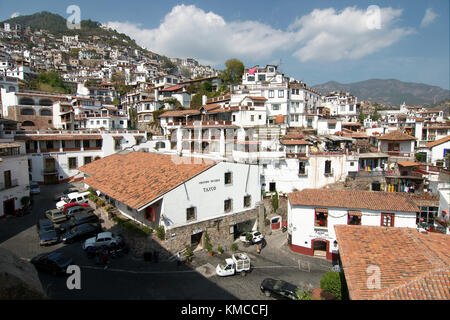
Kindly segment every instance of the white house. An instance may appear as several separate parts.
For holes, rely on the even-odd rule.
[[[258,167],[254,165],[212,161],[198,158],[184,157],[142,152],[121,152],[94,162],[79,168],[85,175],[85,184],[102,193],[125,216],[139,223],[155,228],[164,226],[168,246],[177,251],[189,246],[195,247],[200,244],[204,245],[206,233],[211,244],[231,244],[243,229],[256,230],[258,222],[257,204],[261,201]]]
[[[304,189],[304,190],[291,193],[288,196],[288,244],[291,250],[305,255],[325,257],[329,260],[336,260],[338,253],[338,245],[334,225],[359,225],[393,227],[416,228],[416,215],[420,210],[407,194],[372,191],[313,189]]]
[[[429,151],[428,150],[427,162],[431,163],[436,166],[436,162],[441,161],[442,161],[445,166],[445,162],[444,160],[447,154],[450,154],[450,134],[449,136],[427,143],[426,146],[427,147]]]
[[[8,215],[14,215],[17,210],[23,207],[22,198],[30,196],[29,186],[28,165],[27,157],[24,144],[12,141],[8,142],[0,142],[0,200],[2,203],[0,206],[0,219]]]

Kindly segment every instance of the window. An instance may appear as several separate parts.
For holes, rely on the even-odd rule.
[[[266,79],[266,75],[264,74],[260,75],[258,75],[258,81],[265,81]]]
[[[234,114],[232,117],[232,121],[235,122],[236,121],[236,117]]]
[[[11,171],[9,170],[5,171],[4,172],[4,187],[6,188],[10,188],[12,185],[11,175]]]
[[[350,162],[350,166],[354,166],[354,162]]]
[[[76,169],[77,167],[77,158],[75,157],[70,157],[72,158],[68,158],[68,165],[69,169]]]
[[[381,226],[392,227],[394,226],[394,217],[395,215],[391,213],[382,213],[381,216]]]
[[[96,142],[96,148],[101,148],[102,146],[102,141],[100,138],[99,140],[95,140]]]
[[[269,98],[274,98],[274,90],[269,90]]]
[[[92,157],[88,156],[90,157],[84,157],[84,165],[88,164],[92,162]]]
[[[272,110],[280,110],[280,105],[278,104],[273,104],[272,106]]]
[[[195,207],[191,207],[186,209],[186,220],[188,221],[195,220],[196,218],[196,209]]]
[[[272,192],[276,191],[276,183],[274,182],[270,182],[269,187],[269,191]]]
[[[325,163],[325,175],[330,175],[332,174],[331,165],[331,160],[326,160]]]
[[[251,115],[251,117],[250,121],[253,122],[254,120],[254,115]]]
[[[336,124],[334,123],[328,123],[328,129],[336,129]]]
[[[348,225],[361,225],[361,212],[355,211],[348,211]]]
[[[262,115],[259,115],[258,118],[260,120],[262,120]]]
[[[231,211],[232,209],[232,199],[228,199],[224,201],[224,210],[226,213]]]
[[[283,98],[284,96],[284,90],[278,90],[278,96],[279,98]]]
[[[247,81],[251,82],[255,81],[255,76],[248,76],[247,79]]]
[[[399,143],[389,143],[388,146],[388,151],[398,151],[400,150],[400,146]]]
[[[245,196],[244,197],[244,207],[250,207],[251,205],[251,196],[249,195]]]
[[[89,140],[83,140],[83,148],[89,148]]]
[[[225,185],[231,184],[232,182],[232,173],[230,172],[226,172],[225,175]]]
[[[299,161],[299,175],[305,175],[306,173],[306,165],[304,161]]]
[[[80,140],[75,140],[75,148],[80,148],[81,146]]]
[[[327,227],[328,210],[326,209],[315,209],[315,218],[314,223],[315,227]]]
[[[43,116],[52,116],[52,112],[50,110],[46,109],[42,109],[40,112],[40,115]]]

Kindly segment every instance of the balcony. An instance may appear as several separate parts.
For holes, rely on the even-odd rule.
[[[63,148],[64,153],[65,152],[68,152],[81,151],[81,147],[75,147],[73,148]]]

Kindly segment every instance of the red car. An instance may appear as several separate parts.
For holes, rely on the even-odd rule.
[[[89,207],[89,204],[85,203],[80,204],[73,202],[75,203],[69,203],[65,204],[62,210],[61,211],[65,213],[66,209],[70,207],[76,206]]]

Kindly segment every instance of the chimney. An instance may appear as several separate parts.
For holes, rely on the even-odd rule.
[[[207,96],[206,95],[202,95],[202,105],[206,105],[207,101]]]

